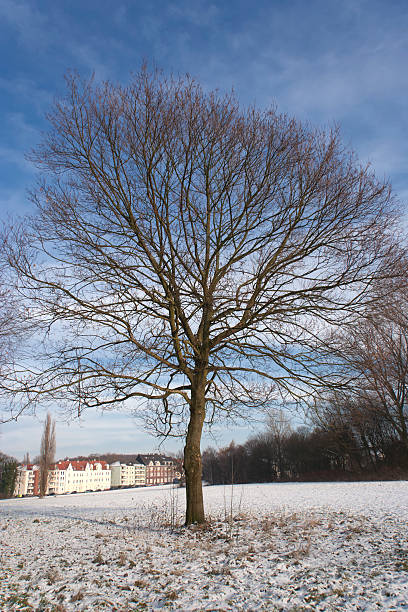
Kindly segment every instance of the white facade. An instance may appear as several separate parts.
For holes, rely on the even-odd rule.
[[[14,492],[14,496],[19,497],[30,495],[38,495],[39,489],[39,466],[30,464],[28,465],[17,466],[17,473],[15,487]]]
[[[137,463],[121,464],[120,462],[116,462],[110,465],[111,477],[111,487],[122,487],[145,486],[146,482],[146,467],[142,464]]]
[[[172,459],[156,455],[141,456],[133,463],[125,463],[115,462],[109,466],[105,461],[99,460],[86,461],[66,460],[57,462],[49,472],[47,494],[63,494],[67,493],[106,490],[112,487],[130,487],[162,484],[172,482],[175,476],[175,467]],[[39,494],[39,480],[40,470],[38,465],[28,465],[18,466],[14,495],[18,497],[29,495],[35,496]]]
[[[111,485],[111,472],[106,462],[100,461],[61,461],[55,464],[55,469],[50,472],[49,485],[48,493],[53,494],[58,494],[78,492],[105,490],[110,489]]]

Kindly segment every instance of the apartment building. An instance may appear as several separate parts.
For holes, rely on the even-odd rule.
[[[65,493],[106,490],[111,488],[111,472],[108,464],[104,461],[76,461],[64,460],[56,463],[53,470],[50,471],[48,491],[51,494],[61,494]]]
[[[103,461],[71,461],[67,460],[57,462],[49,472],[47,494],[59,494],[90,491],[105,490],[110,489],[111,485],[111,472],[107,463]],[[27,496],[35,496],[39,494],[39,480],[40,470],[39,465],[29,465],[17,466],[17,474],[14,495],[18,497]]]
[[[35,496],[39,494],[39,465],[28,464],[26,465],[18,466],[14,492],[14,496],[19,497],[30,495],[31,496]]]
[[[63,494],[67,493],[106,490],[112,487],[116,488],[142,486],[150,486],[171,483],[180,476],[179,469],[172,458],[156,454],[149,454],[145,455],[138,455],[136,461],[127,463],[115,462],[110,465],[104,460],[63,460],[55,463],[49,473],[47,494]],[[39,495],[39,481],[40,469],[38,465],[29,464],[29,465],[18,466],[14,495],[18,497],[30,495],[35,496]]]
[[[146,485],[150,486],[162,484],[173,483],[175,476],[175,471],[176,473],[174,462],[172,458],[156,454],[149,454],[145,455],[138,455],[137,460],[146,467]]]
[[[111,486],[115,488],[141,486],[146,486],[146,466],[142,463],[137,462],[133,463],[122,463],[118,462],[113,462],[110,466],[111,474]]]

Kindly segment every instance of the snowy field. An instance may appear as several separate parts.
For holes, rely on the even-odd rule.
[[[273,484],[205,487],[205,501],[209,524],[204,528],[182,528],[185,490],[168,487],[157,487],[51,497],[42,500],[29,498],[0,501],[0,610],[58,611],[199,610],[366,611],[408,610],[408,482],[363,483]]]

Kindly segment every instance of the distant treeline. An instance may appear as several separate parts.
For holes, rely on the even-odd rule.
[[[110,464],[119,461],[122,463],[136,463],[139,453],[133,454],[107,453],[103,453],[99,454],[93,453],[86,456],[80,455],[73,457],[66,457],[65,460],[78,461],[89,461],[93,460],[100,461],[104,461]]]
[[[379,479],[393,479],[406,478],[408,474],[408,463],[406,449],[399,439],[387,434],[386,429],[370,440],[364,434],[360,435],[349,427],[325,429],[316,427],[311,429],[301,428],[295,431],[275,432],[270,431],[252,438],[242,445],[231,444],[227,447],[220,450],[209,448],[203,453],[203,479],[212,484],[245,483],[256,482]]]
[[[116,462],[125,463],[136,463],[140,455],[150,455],[151,453],[143,453],[130,454],[118,453],[100,453],[102,454],[93,453],[86,456],[80,455],[73,457],[65,457],[65,460],[78,461],[104,461],[109,464]],[[172,453],[166,452],[165,455],[167,457],[171,457],[175,463],[179,462],[178,458],[172,455]],[[154,453],[161,456],[162,456],[162,453]]]

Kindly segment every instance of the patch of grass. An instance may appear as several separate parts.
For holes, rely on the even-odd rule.
[[[306,529],[312,529],[321,525],[321,521],[315,518],[316,517],[312,517],[306,521],[303,527]]]
[[[146,610],[149,608],[149,605],[145,602],[138,601],[140,600],[134,596],[130,601],[131,603],[136,604],[136,606],[135,610],[139,611]]]
[[[122,567],[126,565],[127,561],[127,556],[125,552],[121,551],[119,554],[118,563],[118,565]]]
[[[310,537],[308,538],[307,538],[305,542],[303,542],[299,548],[291,552],[288,556],[296,560],[298,560],[309,555],[311,547],[311,541]]]
[[[217,576],[215,575],[231,576],[232,574],[230,569],[228,566],[224,565],[224,566],[218,568],[218,567],[213,568],[209,570],[208,574],[210,575]]]
[[[404,571],[408,572],[408,560],[404,560],[400,561],[395,564],[395,568],[400,571]]]
[[[261,530],[265,533],[269,533],[273,531],[278,527],[277,523],[275,519],[270,517],[264,517],[260,522],[260,526]]]
[[[93,563],[97,565],[103,565],[107,563],[104,559],[103,560],[102,554],[100,549],[92,562]]]
[[[208,520],[203,523],[198,523],[188,526],[188,530],[193,533],[198,534],[202,534],[210,532],[212,532],[214,528],[212,521]]]
[[[47,580],[49,585],[53,584],[61,578],[59,573],[57,569],[55,568],[49,568],[47,571],[45,576]]]
[[[36,612],[46,612],[50,609],[51,603],[47,598],[45,594],[43,592],[40,597],[40,599],[37,609],[36,607]]]
[[[357,535],[361,535],[363,533],[364,529],[362,524],[358,524],[360,525],[352,525],[348,527],[348,531],[346,535],[346,539],[350,539],[354,537],[353,536]]]
[[[313,604],[317,604],[326,599],[327,595],[327,593],[319,591],[315,589],[312,589],[304,598],[305,602],[308,603]]]
[[[10,594],[4,601],[4,602],[13,606],[12,610],[18,610],[16,609],[25,610],[31,610],[33,609],[29,602],[28,597],[28,593],[22,593],[18,591]]]
[[[77,593],[72,595],[70,601],[73,602],[81,601],[84,597],[85,594],[84,593],[82,589],[80,589]]]
[[[346,592],[345,588],[341,587],[337,587],[332,590],[331,594],[340,597],[345,597],[343,596],[347,593]]]

